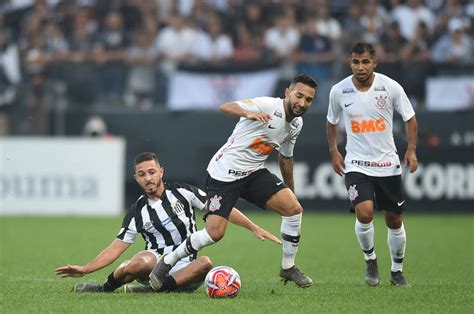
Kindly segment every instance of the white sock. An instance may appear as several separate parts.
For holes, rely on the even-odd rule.
[[[282,248],[283,252],[281,265],[283,269],[289,269],[295,265],[295,260],[296,254],[298,250],[298,246],[300,237],[302,214],[301,213],[296,215],[288,217],[282,217],[281,231],[282,235]]]
[[[356,218],[355,227],[355,233],[361,248],[364,252],[365,260],[372,260],[376,259],[376,256],[374,248],[374,230],[373,221],[367,224],[361,223]]]
[[[164,257],[164,262],[169,265],[174,266],[177,262],[179,260],[184,257],[191,255],[198,252],[203,248],[216,242],[209,236],[209,235],[206,229],[202,229],[192,234],[176,248],[173,252],[169,254]]]
[[[388,234],[387,241],[390,251],[392,262],[391,271],[393,272],[402,271],[403,267],[403,260],[405,255],[406,241],[406,235],[403,223],[402,223],[401,227],[397,229],[392,229],[388,228]]]

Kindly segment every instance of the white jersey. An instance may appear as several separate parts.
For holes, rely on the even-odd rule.
[[[403,89],[397,82],[382,74],[375,73],[375,78],[370,89],[364,92],[358,91],[352,81],[352,75],[346,78],[335,85],[331,88],[327,119],[329,123],[334,124],[338,123],[342,114],[347,136],[345,163],[345,172],[357,171],[372,176],[389,176],[401,174],[400,161],[393,138],[393,117],[394,109],[401,114],[404,122],[416,115],[410,102]]]
[[[212,158],[208,166],[207,170],[211,177],[220,181],[228,182],[243,178],[256,171],[264,167],[264,163],[272,151],[276,148],[284,157],[292,157],[294,145],[303,125],[303,121],[301,117],[296,117],[289,124],[286,120],[285,109],[283,103],[283,99],[268,97],[260,97],[236,102],[246,111],[266,113],[270,115],[271,119],[266,123],[250,120],[242,117],[236,125],[231,136],[226,143],[217,152]]]

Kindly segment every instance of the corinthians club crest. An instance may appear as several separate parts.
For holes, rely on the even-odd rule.
[[[388,98],[388,96],[386,96],[380,95],[379,97],[375,96],[376,101],[377,99],[376,106],[377,108],[383,110],[383,109],[387,109],[389,105]]]
[[[219,210],[221,206],[220,199],[221,201],[222,197],[217,195],[216,195],[211,198],[210,197],[209,211],[213,212]]]

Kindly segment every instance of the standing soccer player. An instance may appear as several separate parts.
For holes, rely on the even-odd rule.
[[[374,244],[374,208],[384,211],[386,224],[388,228],[388,244],[392,260],[390,284],[397,286],[410,286],[404,277],[402,272],[406,243],[406,236],[402,216],[405,206],[401,177],[402,170],[393,137],[393,110],[399,112],[405,122],[408,144],[404,159],[404,165],[409,165],[411,174],[417,170],[416,146],[417,124],[414,111],[402,87],[395,81],[384,75],[374,72],[378,63],[373,46],[366,43],[358,43],[351,49],[350,64],[353,74],[332,87],[327,118],[327,136],[334,171],[340,175],[345,175],[345,183],[352,206],[356,213],[355,232],[365,257],[366,265],[365,280],[369,286],[376,286],[380,283]],[[337,147],[337,141],[339,129],[338,124],[342,114],[347,136],[346,155],[344,160]]]
[[[138,155],[135,160],[135,179],[145,193],[129,209],[123,221],[122,227],[116,239],[93,260],[84,265],[68,265],[54,269],[62,277],[80,277],[98,270],[109,265],[119,258],[134,241],[139,233],[146,242],[145,250],[138,253],[130,260],[124,262],[114,271],[110,274],[104,284],[92,283],[79,283],[74,288],[74,292],[111,292],[128,282],[135,280],[145,284],[141,286],[125,285],[124,292],[145,292],[154,291],[147,285],[149,275],[153,267],[162,254],[169,253],[197,230],[194,209],[203,210],[205,207],[206,193],[191,185],[179,183],[163,182],[164,169],[160,165],[156,154],[146,152]],[[160,291],[194,291],[203,281],[212,264],[211,260],[206,256],[197,257],[193,255],[182,259],[172,268],[169,274],[165,279]],[[237,209],[233,207],[230,217],[230,221],[251,230],[260,240],[269,239],[279,244],[281,242],[276,237],[253,223]]]
[[[209,175],[206,184],[208,215],[205,228],[193,234],[173,252],[165,255],[157,264],[150,275],[150,282],[155,291],[160,289],[168,272],[178,260],[220,240],[224,236],[230,211],[240,197],[262,208],[270,208],[282,216],[281,230],[283,243],[283,254],[280,275],[285,282],[293,281],[300,287],[309,287],[313,282],[311,278],[303,274],[294,264],[299,242],[303,209],[294,193],[293,168],[293,148],[303,125],[302,115],[309,109],[315,96],[317,83],[311,77],[304,75],[297,75],[286,90],[284,99],[267,97],[262,97],[224,104],[219,109],[226,114],[241,117],[226,144],[222,146],[212,158],[207,169]],[[264,163],[274,148],[279,151],[279,163],[284,182],[264,168]]]

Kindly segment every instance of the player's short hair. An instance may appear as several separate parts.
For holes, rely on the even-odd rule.
[[[157,165],[159,165],[159,161],[157,156],[155,153],[151,152],[143,152],[136,156],[136,157],[134,161],[134,165],[137,165],[145,161],[155,160],[153,161],[155,161]]]
[[[369,43],[363,42],[357,42],[352,48],[350,52],[351,56],[353,53],[358,54],[362,54],[366,52],[367,52],[373,57],[375,57],[375,50],[373,46]]]
[[[297,74],[293,79],[289,87],[289,89],[292,89],[297,83],[301,83],[305,85],[309,86],[315,89],[316,89],[317,85],[318,85],[315,79],[305,74]]]

